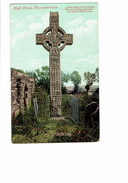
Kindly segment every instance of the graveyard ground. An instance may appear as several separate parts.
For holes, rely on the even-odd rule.
[[[70,119],[67,119],[67,124],[64,125],[59,122],[55,120],[49,120],[46,122],[42,124],[41,123],[36,126],[26,125],[28,126],[23,126],[19,125],[15,126],[12,127],[13,131],[12,139],[12,143],[47,143],[52,142],[53,139],[55,135],[55,133],[66,132],[71,133],[77,129],[77,125],[73,123],[72,122]]]
[[[99,123],[96,125],[90,125],[86,123],[85,116],[86,105],[93,101],[97,102],[98,104],[99,100],[99,94],[97,95],[89,96],[86,94],[80,94],[78,95],[79,99],[79,109],[80,113],[79,118],[80,118],[79,123],[79,125],[75,124],[70,118],[69,120],[70,114],[70,96],[71,95],[67,94],[62,95],[62,115],[65,117],[68,117],[68,119],[66,118],[66,124],[63,124],[56,120],[50,120],[50,112],[49,108],[50,102],[49,97],[45,91],[41,91],[42,95],[42,96],[38,94],[37,90],[32,97],[39,97],[45,102],[41,102],[39,106],[39,112],[38,117],[35,116],[35,112],[32,103],[31,103],[29,107],[25,109],[23,113],[20,113],[16,116],[12,116],[12,143],[48,143],[53,142],[51,143],[62,142],[95,142],[99,140]],[[56,137],[55,133],[70,133],[72,137]]]

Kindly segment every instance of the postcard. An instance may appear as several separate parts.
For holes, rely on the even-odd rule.
[[[99,112],[99,61],[98,56],[99,52],[98,47],[98,3],[55,3],[51,4],[10,4],[10,43],[11,65],[11,112],[12,142],[13,144],[22,143],[51,143],[98,142],[100,137]]]

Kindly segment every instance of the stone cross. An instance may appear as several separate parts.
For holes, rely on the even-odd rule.
[[[73,43],[73,34],[66,34],[66,32],[60,27],[59,26],[59,17],[58,12],[50,12],[50,26],[46,28],[42,34],[36,34],[36,44],[39,45],[43,45],[43,46],[49,53],[49,57],[50,75],[50,116],[53,117],[57,117],[61,116],[61,101],[62,97],[61,90],[61,78],[60,59],[60,51],[62,51],[65,47],[67,45],[72,45]]]

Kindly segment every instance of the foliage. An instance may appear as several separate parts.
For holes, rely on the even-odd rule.
[[[77,130],[72,132],[71,141],[72,142],[95,142],[99,140],[99,128],[95,129],[91,128],[85,128],[87,129]]]
[[[69,117],[71,115],[70,112],[71,111],[70,106],[70,96],[67,94],[63,94],[62,97],[62,104],[61,106],[62,116],[68,117],[67,116]]]
[[[95,80],[96,82],[96,74],[95,73],[91,73],[88,71],[89,72],[85,72],[84,75],[84,80],[86,81],[86,85],[85,88],[87,89],[87,93],[90,87],[93,83]]]
[[[31,78],[35,79],[36,77],[36,75],[34,71],[25,71],[25,74],[29,75],[30,77]]]
[[[40,87],[36,87],[34,92],[33,95],[32,100],[35,98],[37,98],[38,106],[38,112],[39,110],[38,114],[38,117],[41,118],[42,118],[47,121],[50,116],[50,98],[45,89],[43,86],[38,86]]]
[[[81,129],[77,128],[76,130],[72,132],[71,137],[67,136],[54,136],[52,140],[52,142],[56,143],[63,142],[97,142],[99,139],[99,128],[93,129],[95,128],[91,128]]]
[[[30,77],[35,79],[35,83],[36,87],[41,86],[43,86],[46,90],[48,93],[49,95],[50,91],[50,77],[49,68],[48,66],[44,66],[40,69],[42,70],[38,69],[34,70],[36,71],[26,71],[25,73],[30,76]],[[70,79],[69,74],[65,74],[62,70],[61,73],[61,81],[62,93],[66,93],[66,86],[64,86],[64,83],[68,83],[69,79]]]
[[[66,86],[62,85],[61,84],[62,94],[66,94],[67,92]]]
[[[96,68],[95,72],[96,76],[96,81],[99,82],[99,68]]]
[[[78,92],[78,84],[82,83],[81,82],[81,77],[78,72],[79,71],[73,71],[70,75],[70,79],[74,85],[74,91],[77,92]]]
[[[62,70],[61,73],[61,85],[64,85],[64,83],[68,83],[69,79],[70,79],[70,75],[69,74],[65,74]]]
[[[89,72],[85,72],[84,75],[84,79],[86,82],[86,84],[91,85],[92,85],[95,80],[96,82],[96,74],[95,73],[91,73],[88,71]]]
[[[68,124],[62,125],[59,121],[55,120],[48,120],[47,122],[41,118],[36,120],[38,120],[38,122],[34,125],[35,124],[31,125],[12,125],[12,142],[15,143],[43,143],[54,142],[53,139],[55,135],[56,132],[63,131],[70,133],[72,133],[75,129],[76,131],[76,126],[74,123],[72,126],[71,121],[68,120],[67,123]]]
[[[36,142],[36,140],[37,136],[42,134],[46,132],[42,129],[38,127],[38,128],[30,126],[13,126],[12,130],[13,130],[12,142],[15,143],[32,143]]]
[[[93,123],[91,127],[86,125],[85,117],[86,105],[87,105],[92,102],[96,102],[99,103],[99,94],[98,89],[93,96],[89,96],[86,94],[79,94],[80,124],[78,125],[75,124],[68,119],[68,121],[66,118],[67,124],[62,124],[58,121],[49,119],[50,115],[50,98],[45,89],[41,86],[40,86],[35,89],[31,102],[31,105],[25,109],[22,113],[20,111],[19,114],[15,117],[14,113],[12,116],[12,120],[14,124],[12,126],[12,142],[15,143],[35,143],[62,142],[94,142],[98,140],[99,138],[99,124],[97,124]],[[65,94],[63,95],[62,96],[62,115],[70,117],[70,95],[66,94]],[[44,101],[39,104],[39,111],[41,111],[37,117],[36,118],[35,113],[33,105],[33,98],[34,98],[37,97],[37,101]],[[56,132],[61,133],[72,133],[71,139],[70,137],[56,137],[55,134]]]
[[[86,82],[85,89],[86,87],[87,93],[88,91],[90,88],[90,87],[93,83],[94,82],[96,81],[99,82],[99,68],[96,68],[96,69],[95,73],[90,73],[89,71],[84,73],[84,79]]]
[[[87,84],[86,83],[85,88],[87,91],[88,94],[88,90],[90,89],[91,84]]]
[[[26,107],[22,113],[21,110],[15,118],[15,122],[19,125],[30,125],[31,124],[32,125],[37,123],[37,119],[35,115],[34,108],[32,105],[30,108],[28,108]],[[13,119],[14,121],[14,118]]]
[[[68,136],[54,136],[51,142],[54,143],[68,142],[71,142],[71,138]]]
[[[61,82],[62,94],[67,93],[67,90],[65,85],[64,87],[64,83],[68,83],[69,79],[70,79],[69,74],[65,74],[62,70],[61,72]]]
[[[93,95],[91,97],[98,105],[99,103],[99,88],[97,88],[97,89]]]
[[[16,71],[24,74],[26,73],[24,71],[20,69],[16,69]]]
[[[57,128],[58,128],[56,132],[61,133],[67,133],[68,131],[67,127],[65,126],[59,127],[61,126],[57,126]]]
[[[36,87],[41,86],[43,86],[46,90],[48,93],[49,95],[50,89],[50,85],[49,84],[50,80],[49,77],[50,79],[49,72],[49,67],[48,66],[44,66],[40,69],[42,70],[38,69],[34,70],[36,71],[26,71],[25,73],[30,76],[30,77],[35,79],[35,83]]]
[[[48,66],[44,66],[40,69],[42,70],[36,69],[35,72],[35,79],[36,87],[41,86],[43,86],[46,90],[48,93],[49,95],[50,91],[50,83],[49,85],[50,80],[49,71],[49,67]]]
[[[39,127],[43,127],[42,123],[45,121],[47,122],[47,121],[49,117],[49,111],[50,113],[49,107],[50,109],[49,105],[50,101],[49,100],[49,96],[48,96],[46,91],[45,90],[42,86],[38,87],[37,87],[34,92],[32,97],[30,106],[26,107],[22,112],[20,111],[16,117],[14,113],[12,116],[12,127],[17,125],[26,126],[34,126],[38,128]],[[37,117],[35,114],[35,112],[33,102],[33,98],[34,98],[37,97],[37,101],[40,101],[38,106],[39,110],[39,113]],[[14,135],[15,131],[14,128],[12,128],[12,132]],[[21,130],[25,132],[25,129]],[[31,131],[30,128],[29,131]]]
[[[80,86],[79,88],[79,92],[82,92],[82,88]]]

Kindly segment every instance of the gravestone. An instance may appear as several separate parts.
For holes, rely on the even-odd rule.
[[[38,107],[37,98],[34,98],[33,100],[35,112],[36,117],[38,114]]]
[[[79,124],[79,98],[77,97],[71,97],[70,102],[71,100],[71,118],[75,123]]]
[[[49,27],[46,28],[42,34],[36,34],[36,44],[39,45],[43,45],[43,46],[49,53],[49,57],[50,75],[50,117],[60,117],[61,115],[61,101],[62,97],[61,90],[61,79],[60,60],[60,51],[62,51],[65,47],[67,45],[72,45],[73,43],[73,34],[66,34],[66,32],[60,27],[59,26],[59,16],[58,12],[50,12],[50,23]]]

